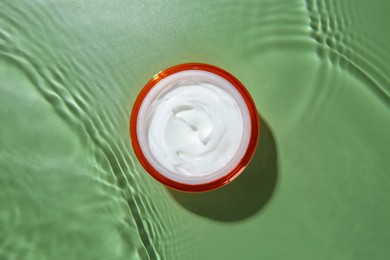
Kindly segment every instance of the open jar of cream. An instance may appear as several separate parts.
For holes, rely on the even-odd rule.
[[[170,187],[178,190],[194,192],[211,190],[222,186],[230,182],[243,171],[251,159],[256,147],[260,130],[258,117],[255,105],[250,95],[243,85],[233,76],[222,69],[211,65],[198,63],[188,63],[175,66],[162,71],[153,77],[144,87],[135,101],[130,120],[130,133],[135,154],[146,171],[157,180]]]

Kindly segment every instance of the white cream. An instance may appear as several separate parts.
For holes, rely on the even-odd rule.
[[[237,165],[243,156],[249,141],[250,129],[249,113],[245,103],[239,92],[225,79],[215,74],[206,71],[192,70],[176,73],[163,79],[155,85],[145,98],[141,106],[138,116],[137,132],[143,152],[155,169],[167,177],[179,182],[193,184],[206,183],[219,178],[226,174]]]

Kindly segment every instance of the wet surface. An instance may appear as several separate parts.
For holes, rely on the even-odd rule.
[[[390,234],[389,159],[390,149],[390,35],[388,31],[390,3],[383,1],[253,1],[180,1],[174,0],[154,2],[112,1],[6,1],[0,3],[0,259],[369,259],[388,259]],[[193,196],[170,191],[155,181],[142,169],[133,152],[129,135],[129,117],[134,100],[145,83],[158,71],[186,61],[209,63],[228,70],[245,85],[253,97],[266,128],[261,134],[259,148],[251,165],[235,182],[219,190]]]

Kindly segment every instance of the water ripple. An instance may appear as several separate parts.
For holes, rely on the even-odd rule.
[[[317,44],[317,53],[320,58],[328,61],[347,70],[356,77],[366,83],[374,94],[387,105],[390,105],[390,93],[388,87],[390,82],[388,65],[383,62],[382,56],[388,56],[388,53],[382,51],[384,47],[376,45],[360,36],[350,32],[351,25],[357,23],[350,14],[359,13],[352,9],[358,7],[357,3],[351,6],[347,3],[340,3],[337,1],[328,1],[306,0],[306,7],[310,20],[311,36]]]
[[[295,49],[306,49],[310,43],[307,38],[308,31],[306,27],[307,21],[304,15],[304,7],[300,1],[243,1],[238,3],[236,2],[217,7],[223,12],[230,14],[225,16],[230,18],[229,24],[232,24],[238,28],[233,28],[237,34],[231,35],[233,43],[237,48],[242,50],[242,55],[251,57],[256,56],[268,51],[277,49],[282,50],[294,48]]]
[[[79,137],[80,142],[94,153],[94,167],[96,176],[92,176],[105,190],[107,194],[114,192],[123,196],[123,201],[128,213],[123,221],[128,227],[119,226],[121,236],[126,240],[122,243],[139,244],[137,251],[138,256],[142,258],[159,259],[160,255],[159,250],[165,249],[157,247],[165,234],[169,234],[156,211],[153,200],[147,197],[157,192],[155,191],[145,192],[144,185],[150,185],[150,180],[139,174],[130,150],[128,136],[128,112],[123,104],[127,104],[128,100],[124,95],[112,94],[113,91],[121,91],[126,83],[115,78],[115,71],[110,69],[108,61],[94,55],[100,50],[92,45],[79,45],[80,41],[88,41],[81,34],[69,29],[69,17],[65,17],[55,8],[51,8],[49,14],[47,6],[37,3],[17,3],[0,2],[0,17],[3,25],[0,30],[0,59],[16,66],[24,73],[39,93],[52,105],[53,109],[73,130]],[[91,207],[106,208],[106,203],[92,203],[85,208]],[[9,249],[3,243],[2,250],[9,253]],[[58,32],[61,31],[62,37],[51,37]],[[159,203],[158,210],[166,207],[164,203]],[[127,232],[133,233],[135,228],[138,239]],[[119,95],[123,100],[113,100]],[[112,135],[121,128],[119,135]],[[121,136],[126,136],[126,140],[120,140]]]

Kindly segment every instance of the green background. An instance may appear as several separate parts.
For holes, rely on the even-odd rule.
[[[390,1],[285,0],[141,1],[1,0],[0,9],[0,259],[301,259],[390,259],[390,60]],[[160,70],[183,62],[205,62],[224,68],[241,80],[253,96],[261,122],[261,135],[254,159],[246,171],[230,185],[210,193],[188,194],[169,190],[152,179],[142,168],[134,156],[128,129],[130,112],[136,96],[147,81]]]

